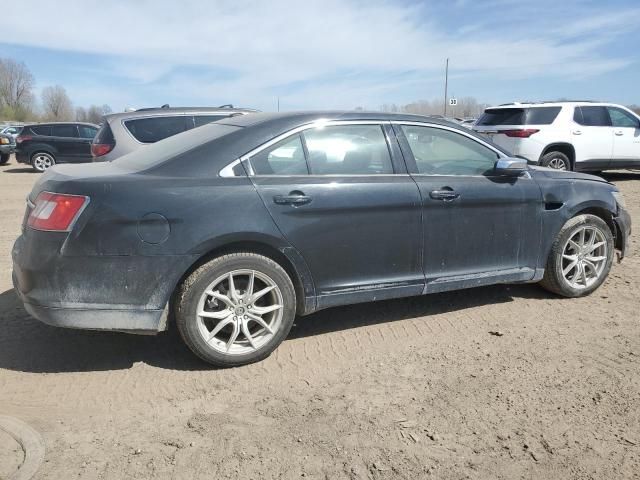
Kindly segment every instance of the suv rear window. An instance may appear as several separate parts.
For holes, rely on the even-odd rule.
[[[50,136],[51,134],[51,126],[49,125],[42,125],[38,126],[33,126],[29,127],[32,133],[36,135],[46,136]]]
[[[155,117],[150,117],[127,120],[123,123],[136,140],[143,143],[154,143],[187,130],[187,119],[192,119],[183,115],[177,116]]]
[[[561,107],[532,107],[530,108],[503,108],[487,109],[475,125],[482,126],[522,125],[551,125],[561,111]]]

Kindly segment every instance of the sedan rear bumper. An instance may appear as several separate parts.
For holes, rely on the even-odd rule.
[[[119,331],[129,333],[153,334],[164,329],[166,319],[162,310],[117,310],[95,309],[65,308],[55,308],[36,305],[26,302],[24,297],[16,287],[19,296],[23,302],[26,312],[43,323],[57,327],[93,330]]]
[[[55,326],[72,328],[96,330],[123,331],[131,333],[156,333],[166,328],[166,310],[170,296],[181,275],[194,260],[191,256],[66,256],[59,253],[59,235],[48,232],[28,231],[29,238],[19,237],[12,250],[14,287],[27,312],[44,323]]]

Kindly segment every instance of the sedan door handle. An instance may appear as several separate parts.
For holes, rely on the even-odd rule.
[[[582,131],[580,130],[576,130],[572,131],[572,134],[577,135],[581,135],[582,133]]]
[[[303,194],[302,192],[292,192],[288,195],[275,195],[273,198],[274,203],[281,205],[286,205],[299,206],[310,203],[312,200],[312,198]]]
[[[615,131],[615,135],[618,136],[623,136],[624,134],[624,132],[622,131]]]
[[[450,201],[454,200],[460,196],[460,194],[452,190],[435,190],[430,192],[430,198],[437,200]]]

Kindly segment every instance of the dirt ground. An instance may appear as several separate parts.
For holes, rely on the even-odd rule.
[[[12,290],[10,248],[19,232],[25,197],[37,175],[11,161],[0,172],[0,414],[22,419],[43,435],[47,456],[35,478],[68,479],[178,478],[183,479],[241,478],[400,479],[432,478],[443,479],[640,479],[640,253],[637,233],[640,229],[640,173],[615,173],[607,176],[622,189],[636,226],[628,258],[614,268],[606,284],[589,298],[570,300],[553,297],[535,286],[500,286],[332,309],[298,320],[289,338],[267,361],[231,370],[213,370],[193,357],[173,330],[155,337],[65,330],[44,326],[27,315]],[[22,451],[0,432],[0,478],[21,462]]]

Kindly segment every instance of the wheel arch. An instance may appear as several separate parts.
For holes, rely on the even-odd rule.
[[[46,153],[53,156],[55,161],[57,160],[56,156],[58,155],[57,149],[49,145],[45,144],[34,144],[36,145],[30,146],[28,155],[29,157],[29,161],[32,162],[33,156],[38,153]]]
[[[543,150],[540,156],[538,161],[540,162],[543,157],[549,153],[555,151],[565,154],[569,159],[573,170],[575,167],[575,160],[576,156],[575,153],[575,149],[573,145],[567,142],[555,142],[546,146]]]
[[[623,246],[622,243],[623,240],[614,219],[615,214],[606,206],[595,205],[587,207],[581,209],[574,214],[573,217],[585,214],[590,214],[600,218],[607,224],[614,238],[614,247],[621,250]]]
[[[199,253],[195,260],[180,276],[173,286],[171,294],[167,302],[169,316],[173,316],[173,307],[175,296],[183,282],[188,278],[191,273],[210,260],[229,253],[246,252],[262,255],[276,262],[284,269],[291,279],[296,295],[296,314],[301,315],[312,313],[316,307],[315,289],[310,272],[304,260],[297,250],[281,240],[267,235],[251,233],[224,236],[212,242],[206,242],[195,250]]]

